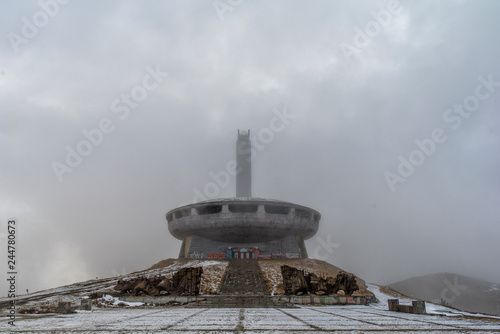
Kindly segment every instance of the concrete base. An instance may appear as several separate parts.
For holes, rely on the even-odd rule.
[[[139,297],[135,296],[123,296],[118,299],[128,302],[140,302],[150,304],[163,305],[168,304],[173,302],[177,302],[183,304],[190,303],[198,301],[206,300],[207,296],[160,296],[162,297],[146,296]]]
[[[294,304],[305,305],[366,305],[377,302],[376,296],[355,296],[327,295],[320,296],[316,295],[307,295],[305,296],[273,296],[273,298],[284,301]]]
[[[92,310],[92,300],[90,299],[82,299],[80,309],[83,310]]]
[[[352,296],[354,297],[336,295],[322,296],[313,295],[301,296],[266,296],[258,295],[252,296],[232,295],[207,295],[205,296],[174,296],[154,297],[146,296],[142,297],[128,296],[120,297],[120,300],[131,302],[139,302],[158,305],[163,305],[175,302],[183,304],[199,302],[199,307],[219,307],[223,308],[232,307],[289,307],[293,304],[304,305],[366,305],[377,302],[375,296]]]
[[[73,309],[70,302],[59,302],[57,312],[63,314],[68,314],[73,313],[74,310]]]

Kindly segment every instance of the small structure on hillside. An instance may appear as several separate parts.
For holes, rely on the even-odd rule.
[[[418,314],[425,314],[426,310],[425,301],[412,301],[412,305],[400,305],[399,303],[399,299],[389,299],[388,302],[389,311],[400,312]]]

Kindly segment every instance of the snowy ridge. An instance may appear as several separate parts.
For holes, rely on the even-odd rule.
[[[500,317],[476,313],[472,313],[458,310],[440,305],[429,302],[426,302],[426,310],[428,314],[440,315],[453,316],[461,316],[482,317],[486,317],[494,319],[500,319]],[[411,305],[411,302],[416,299],[403,298],[390,295],[385,293],[380,290],[382,286],[374,284],[367,284],[370,291],[373,292],[376,297],[379,301],[379,303],[373,304],[373,307],[380,309],[387,310],[388,308],[388,300],[396,298],[400,300],[400,304],[406,304]]]

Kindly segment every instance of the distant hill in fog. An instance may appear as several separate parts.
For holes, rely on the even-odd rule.
[[[500,316],[500,284],[460,275],[449,273],[438,273],[429,275],[411,278],[388,285],[391,288],[410,297],[421,299],[454,307],[465,311],[491,314]]]

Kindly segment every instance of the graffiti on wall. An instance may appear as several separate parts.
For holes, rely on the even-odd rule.
[[[225,259],[226,257],[226,253],[207,253],[207,259]]]
[[[279,259],[284,258],[283,254],[281,252],[277,251],[278,252],[273,252],[271,255],[272,258],[275,259]]]
[[[189,255],[190,258],[200,259],[204,259],[206,258],[206,254],[204,253],[200,253],[194,252]]]
[[[245,259],[282,259],[286,258],[291,259],[300,258],[300,253],[283,253],[279,251],[274,252],[271,254],[261,254],[259,248],[255,247],[243,248],[233,247],[231,248],[226,248],[220,253],[202,253],[194,252],[189,255],[190,258],[201,259],[230,259],[234,258]]]

